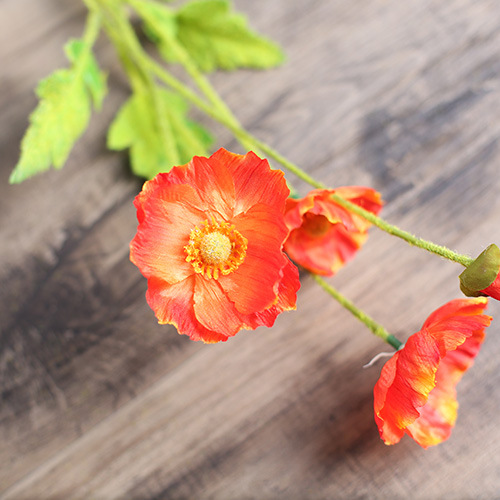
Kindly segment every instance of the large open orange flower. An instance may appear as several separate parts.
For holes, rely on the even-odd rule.
[[[189,335],[191,339],[210,343],[227,340],[241,329],[253,329],[261,325],[272,326],[278,314],[286,310],[295,309],[296,293],[300,285],[296,268],[281,250],[288,231],[284,221],[284,207],[289,192],[282,171],[271,170],[267,161],[259,158],[251,152],[243,156],[220,149],[209,158],[195,157],[186,165],[174,168],[168,173],[159,174],[152,180],[145,183],[141,192],[135,199],[139,226],[130,246],[130,258],[148,280],[147,300],[160,324],[174,324],[180,333]]]
[[[361,217],[351,213],[330,198],[333,193],[376,214],[381,210],[382,203],[380,194],[371,188],[352,186],[333,189],[319,189],[311,191],[307,196],[298,200],[290,198],[287,202],[285,220],[290,232],[284,247],[290,258],[310,271],[318,274],[330,276],[339,270],[345,263],[351,259],[368,237],[367,233],[370,223]]]
[[[454,425],[457,415],[456,386],[465,371],[471,366],[484,338],[484,330],[491,322],[492,317],[482,314],[487,305],[487,299],[482,297],[474,299],[459,299],[451,301],[432,313],[424,324],[421,330],[410,337],[403,348],[397,352],[383,367],[380,378],[374,388],[374,404],[375,418],[381,437],[386,444],[396,444],[406,432],[423,448],[437,444],[448,438]]]

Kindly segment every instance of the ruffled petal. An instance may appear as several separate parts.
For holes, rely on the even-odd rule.
[[[467,316],[465,325],[461,327],[469,330],[463,343],[454,348],[449,338],[450,334],[445,334],[443,340],[447,343],[449,348],[441,361],[437,370],[435,380],[436,386],[429,394],[427,402],[420,410],[420,417],[408,427],[407,432],[415,441],[425,448],[440,443],[449,437],[457,417],[458,402],[456,400],[456,386],[465,372],[471,367],[484,339],[484,329],[490,324],[491,318],[480,314],[484,307],[484,298],[479,303],[464,305],[462,312],[476,312],[477,316]]]
[[[328,190],[324,189],[313,190],[307,196],[300,200],[287,200],[285,218],[290,233],[284,245],[285,250],[290,257],[305,268],[318,274],[331,276],[351,259],[367,239],[367,230],[370,225],[366,220],[353,214],[332,200],[331,195],[336,194],[376,214],[382,206],[380,194],[370,188],[354,186]]]
[[[187,184],[195,186],[200,197],[207,206],[209,211],[217,213],[226,221],[230,220],[233,216],[235,200],[235,191],[232,170],[233,164],[242,155],[235,155],[222,148],[208,158],[195,156],[187,165],[172,168],[168,175],[172,177],[177,182],[181,184]]]
[[[396,375],[397,361],[399,357],[399,353],[395,353],[393,357],[388,360],[382,369],[380,377],[374,388],[374,418],[379,430],[380,435],[386,444],[395,444],[404,436],[404,430],[398,426],[394,419],[384,419],[379,416],[384,407],[388,391],[392,384]]]
[[[465,371],[470,367],[484,337],[484,329],[491,323],[491,317],[481,314],[488,303],[483,297],[476,299],[461,299],[449,302],[431,314],[420,331],[410,337],[402,350],[398,351],[384,366],[379,380],[374,389],[374,402],[375,418],[381,437],[386,444],[393,444],[399,441],[405,432],[424,448],[437,444],[448,438],[456,419],[457,404],[455,387]]]
[[[374,189],[362,186],[350,186],[346,187],[340,187],[335,189],[335,193],[339,196],[377,215],[383,207],[383,202],[380,193],[375,190]],[[366,231],[371,225],[371,223],[362,217],[355,214],[350,213],[353,223],[358,231]]]
[[[296,309],[296,304],[297,292],[300,287],[300,283],[298,269],[289,259],[285,257],[286,263],[281,272],[282,276],[278,286],[278,296],[275,304],[263,311],[255,313],[246,317],[246,321],[254,328],[258,326],[263,326],[272,327],[279,314],[285,311]]]
[[[205,214],[195,207],[200,201],[193,189],[186,185],[171,186],[171,184],[155,190],[154,195],[147,197],[142,196],[136,203],[142,214],[136,235],[130,245],[130,259],[141,271],[147,279],[154,276],[172,284],[182,280],[193,273],[193,268],[186,260],[184,246],[188,244],[191,230],[205,219]]]
[[[205,327],[213,331],[216,331],[228,337],[233,336],[239,331],[247,326],[242,317],[217,280],[210,279],[206,279],[197,274],[194,298],[194,311],[197,318]]]
[[[282,244],[287,232],[286,227],[279,212],[268,206],[259,203],[232,220],[236,228],[248,241],[248,245],[244,261],[237,270],[226,276],[223,276],[218,280],[241,314],[248,314],[266,309],[276,302],[281,270],[287,262],[282,251]]]
[[[368,236],[366,233],[360,233],[350,232],[341,224],[335,224],[330,226],[324,235],[317,237],[312,236],[305,232],[300,230],[293,230],[289,235],[285,243],[284,248],[291,259],[300,264],[305,268],[317,274],[329,276],[333,275],[349,261],[353,258],[355,254],[366,240]]]
[[[148,281],[148,289],[146,294],[146,298],[149,305],[153,310],[160,324],[171,324],[175,326],[180,334],[188,335],[193,341],[201,340],[207,343],[212,343],[227,340],[227,336],[209,329],[200,323],[196,317],[194,311],[194,293],[196,278],[194,275],[172,286],[157,278],[150,278]]]
[[[235,215],[246,211],[251,207],[258,204],[265,204],[283,210],[290,191],[287,187],[283,172],[279,170],[272,170],[269,165],[268,161],[260,158],[251,151],[244,156],[242,156],[232,164],[232,168],[234,179],[236,199],[235,210]]]

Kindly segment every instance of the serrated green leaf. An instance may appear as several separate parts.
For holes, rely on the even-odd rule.
[[[187,119],[188,104],[179,96],[163,89],[156,90],[160,102],[154,102],[153,93],[144,91],[134,93],[121,108],[112,123],[108,132],[107,144],[110,149],[119,150],[130,148],[130,155],[132,171],[138,176],[149,179],[161,172],[168,172],[176,163],[175,158],[179,159],[181,164],[187,163],[195,155],[207,155],[207,149],[213,142],[211,135],[201,126]],[[159,120],[158,111],[164,112],[163,117],[168,123],[168,141],[162,136],[163,131]],[[173,151],[166,147],[167,141],[176,149]]]
[[[229,0],[195,0],[188,3],[175,12],[162,5],[152,2],[134,2],[135,7],[145,22],[148,32],[159,38],[158,48],[168,62],[181,62],[174,46],[168,43],[172,36],[176,36],[177,40],[189,54],[203,72],[209,72],[218,68],[231,70],[243,67],[264,69],[276,66],[284,60],[284,54],[278,45],[254,32],[248,27],[246,19],[243,15],[232,12]]]
[[[66,45],[65,50],[72,64],[71,68],[58,70],[40,82],[35,92],[41,101],[30,116],[30,124],[21,143],[21,156],[9,179],[10,183],[18,183],[53,166],[58,169],[63,166],[74,144],[86,129],[90,118],[92,101],[95,108],[99,108],[106,93],[106,77],[99,69],[90,49],[86,48],[81,40],[73,40]]]

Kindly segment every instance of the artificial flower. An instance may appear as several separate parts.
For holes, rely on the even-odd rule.
[[[421,446],[425,448],[440,443],[449,437],[457,416],[456,385],[466,370],[471,366],[484,338],[484,330],[491,323],[491,317],[482,314],[487,305],[487,298],[480,297],[473,299],[459,299],[449,302],[432,313],[428,318],[420,331],[410,336],[406,343],[384,366],[379,379],[374,389],[374,405],[375,419],[381,437],[386,444],[396,444],[406,432]]]
[[[281,249],[287,233],[284,217],[285,202],[289,193],[282,171],[270,169],[269,164],[251,152],[243,156],[221,149],[208,158],[195,156],[187,165],[172,168],[171,172],[158,174],[154,179],[145,183],[141,192],[135,199],[138,221],[137,233],[130,244],[130,258],[148,280],[147,300],[160,324],[173,324],[181,334],[209,343],[224,341],[242,329],[254,329],[261,325],[272,326],[278,314],[286,310],[295,309],[296,293],[299,287],[298,271]]]
[[[491,244],[470,264],[466,268],[459,277],[460,279],[460,287],[463,293],[468,296],[489,296],[500,301],[500,250],[497,245]]]
[[[284,247],[290,258],[310,271],[318,274],[330,276],[339,270],[345,263],[351,259],[367,238],[367,233],[370,223],[361,217],[348,211],[330,198],[335,194],[375,214],[379,212],[382,206],[381,195],[372,188],[352,186],[333,189],[319,189],[311,191],[308,195],[301,199],[288,198],[287,202],[285,220],[290,232]]]

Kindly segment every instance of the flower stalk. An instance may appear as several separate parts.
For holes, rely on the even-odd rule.
[[[325,280],[316,274],[312,274],[313,279],[331,296],[354,316],[372,331],[373,334],[377,336],[397,350],[400,349],[403,343],[397,339],[394,335],[390,334],[383,326],[375,321],[367,314],[361,310]]]

